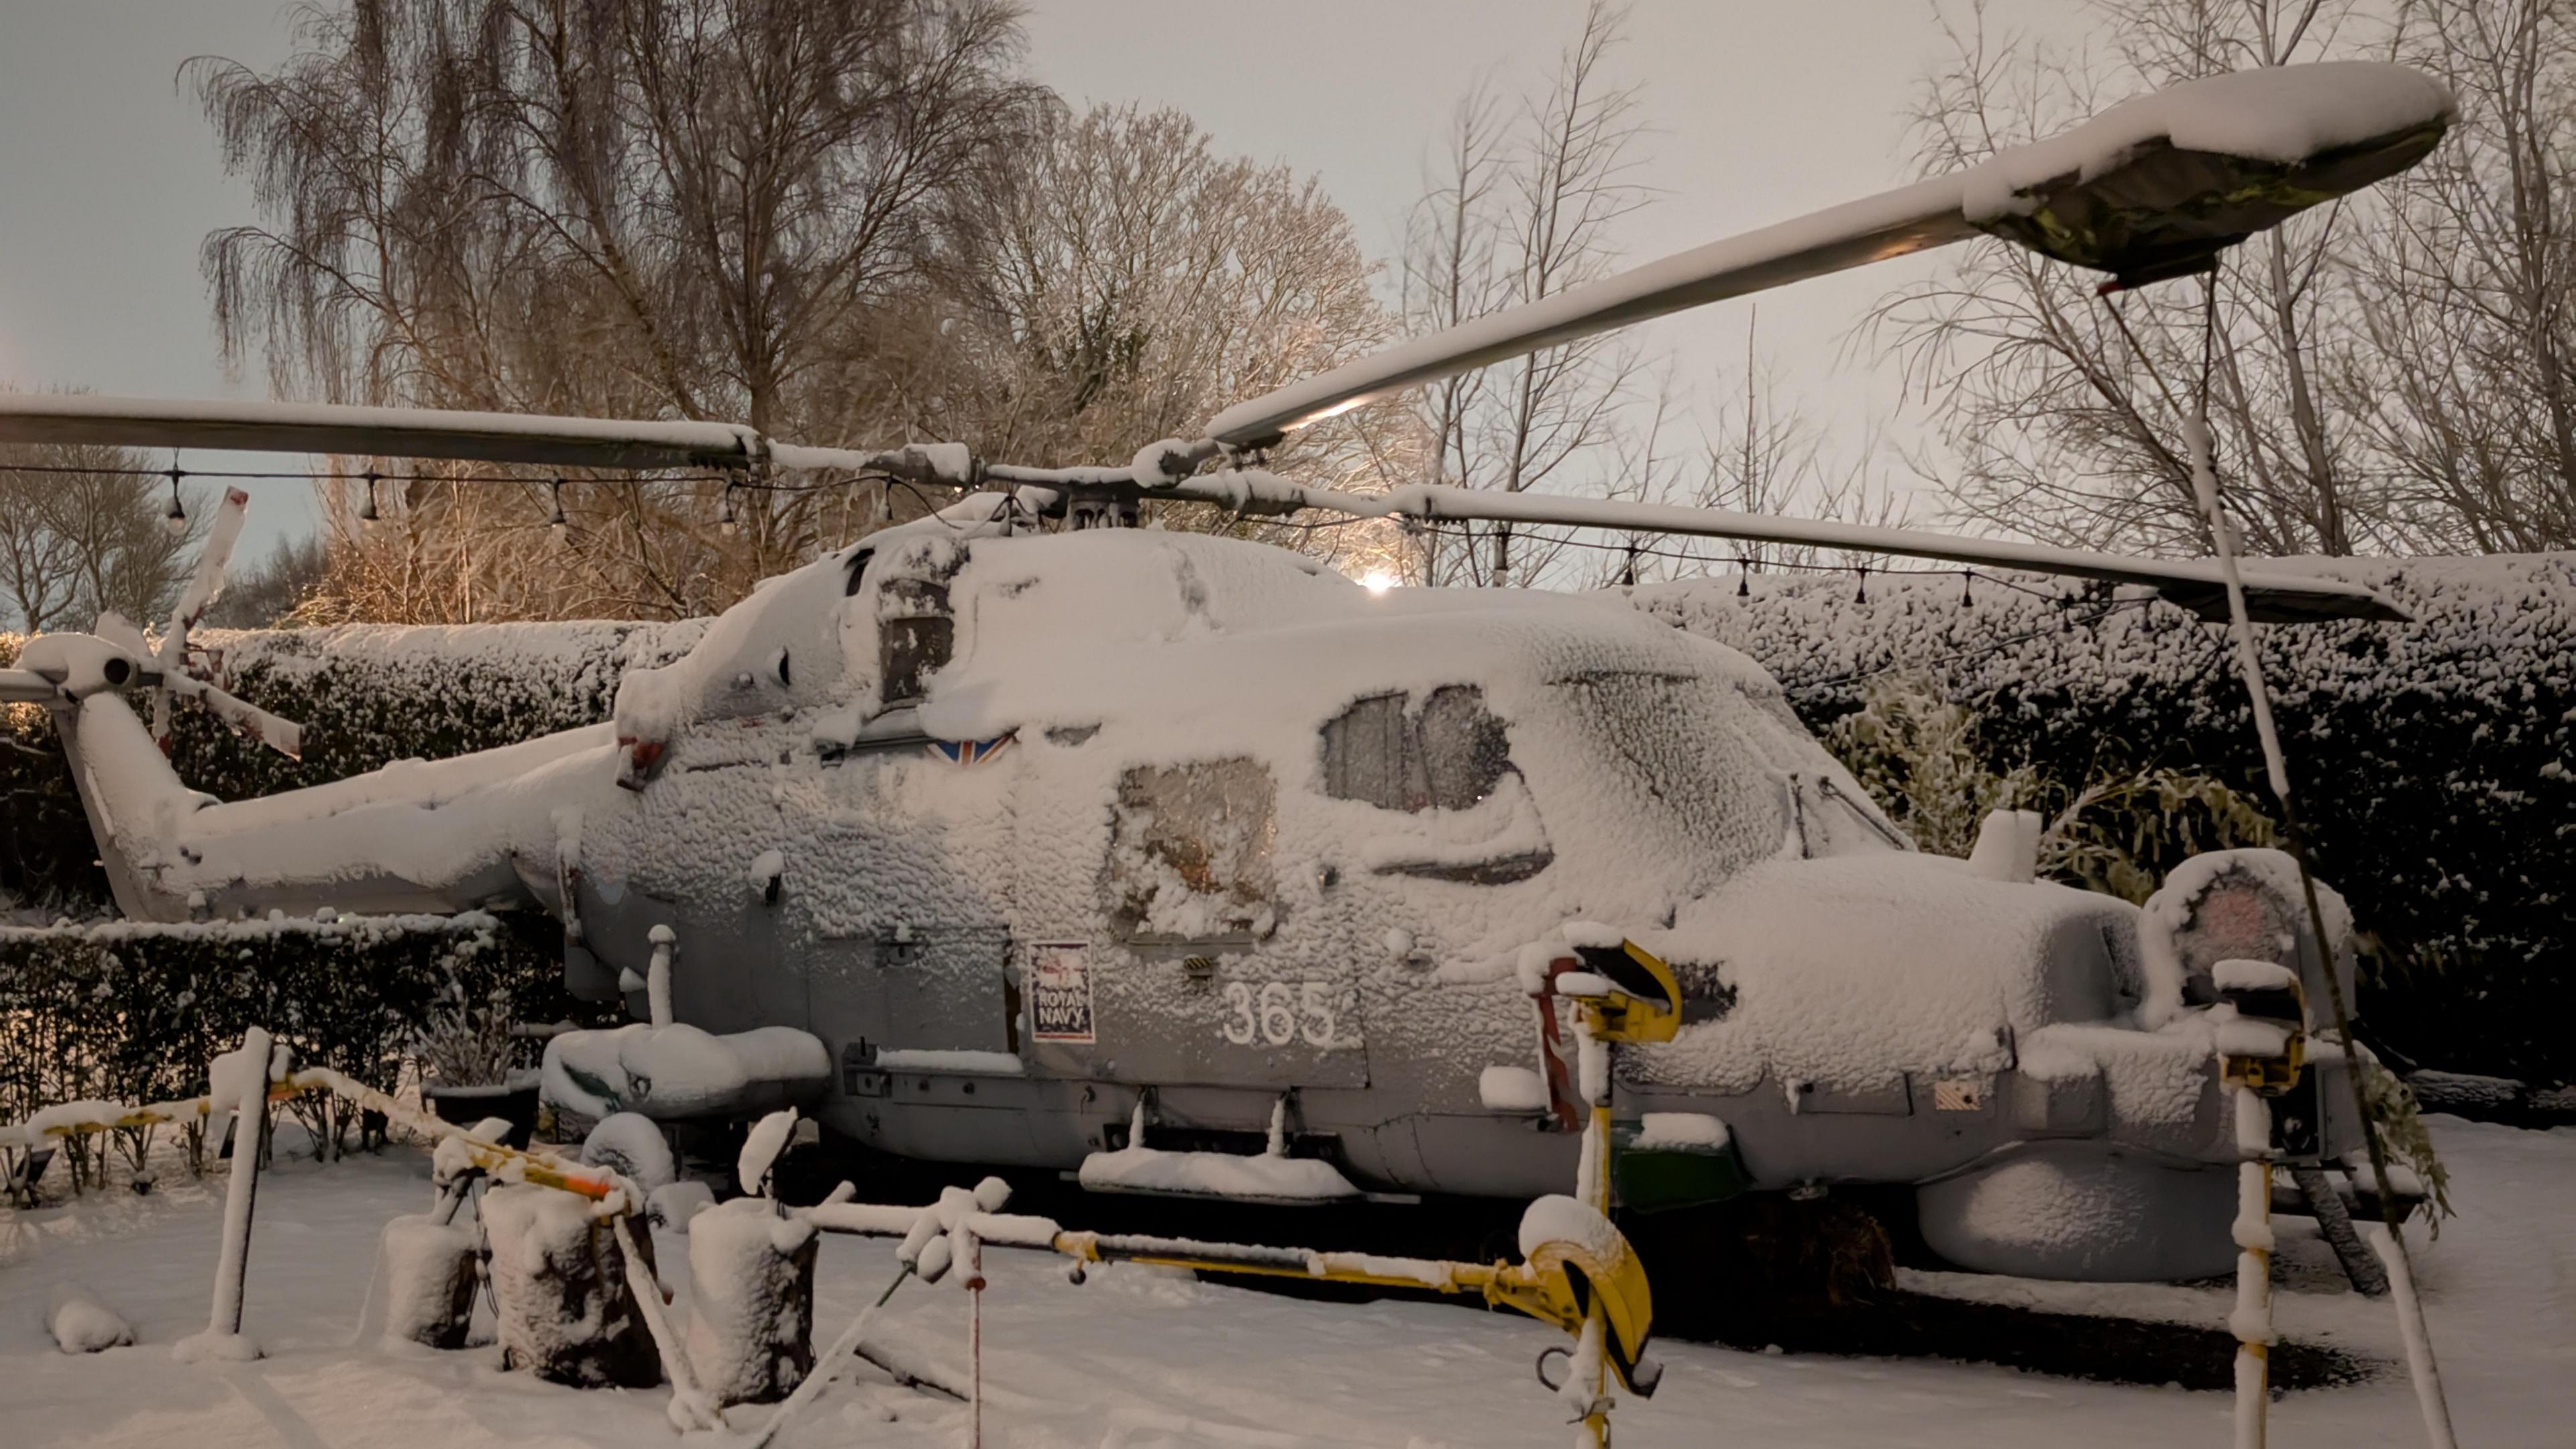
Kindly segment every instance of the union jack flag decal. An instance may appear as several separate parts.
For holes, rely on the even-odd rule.
[[[1012,732],[990,740],[980,741],[931,741],[927,747],[931,755],[959,765],[972,766],[990,758],[1008,746],[1016,736]]]

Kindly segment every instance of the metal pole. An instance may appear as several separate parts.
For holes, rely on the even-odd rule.
[[[2239,1202],[2233,1233],[2240,1250],[2237,1268],[2237,1304],[2229,1322],[2239,1341],[2235,1362],[2235,1449],[2264,1449],[2268,1425],[2268,1350],[2274,1339],[2270,1276],[2273,1237],[2270,1221],[2271,1165],[2269,1156],[2272,1116],[2268,1102],[2252,1088],[2232,1085],[2240,1151]]]
[[[2219,499],[2207,421],[2206,385],[2187,431],[2192,482],[2197,503],[2208,522],[2223,579],[2239,666],[2248,694],[2269,784],[2282,810],[2285,843],[2298,871],[2305,906],[2318,946],[2350,1090],[2364,1138],[2384,1227],[2384,1241],[2374,1239],[2374,1246],[2389,1264],[2392,1280],[2409,1284],[2399,1306],[2405,1316],[2411,1301],[2411,1279],[2399,1213],[2394,1206],[2387,1155],[2367,1099],[2360,1054],[2320,906],[2258,652],[2255,645],[2231,523]],[[2448,1449],[2453,1437],[2437,1365],[2421,1323],[2419,1304],[2409,1326],[2418,1332],[2423,1352],[2410,1354],[2409,1362],[2434,1449]],[[2209,327],[2214,330],[2216,273],[2208,278]]]
[[[982,1449],[982,1428],[981,1299],[986,1283],[981,1266],[981,1240],[971,1227],[961,1224],[959,1231],[964,1247],[965,1286],[969,1295],[969,1322],[968,1329],[970,1368],[968,1405],[969,1411],[968,1449]]]
[[[249,1241],[254,1215],[258,1173],[267,1143],[269,1126],[267,1096],[273,1045],[270,1034],[255,1026],[246,1032],[242,1046],[232,1056],[238,1063],[239,1095],[234,1106],[232,1165],[227,1186],[223,1235],[208,1324],[208,1337],[239,1337],[242,1329]]]
[[[1607,1038],[1599,1004],[1587,1001],[1578,1008],[1578,1087],[1589,1107],[1578,1179],[1578,1197],[1608,1219],[1612,1204],[1611,1138],[1614,1042]],[[1575,1440],[1576,1449],[1609,1449],[1611,1386],[1607,1347],[1610,1329],[1603,1300],[1596,1293],[1590,1299],[1572,1370],[1588,1379],[1588,1396]]]

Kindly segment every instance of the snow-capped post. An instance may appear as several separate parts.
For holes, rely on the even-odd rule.
[[[669,1027],[673,1021],[670,1000],[670,972],[677,939],[675,931],[667,924],[656,924],[647,935],[652,947],[647,976],[648,1016],[651,1024],[656,1030]]]
[[[789,1397],[814,1369],[812,1330],[817,1228],[809,1216],[784,1210],[769,1193],[774,1161],[792,1138],[797,1113],[792,1107],[769,1115],[753,1127],[737,1160],[738,1178],[748,1195],[700,1212],[690,1220],[691,1313],[685,1340],[691,1371],[712,1405],[774,1402]]]
[[[466,1346],[478,1281],[479,1244],[471,1228],[452,1222],[453,1205],[441,1202],[448,1212],[400,1215],[388,1221],[379,1239],[384,1307],[379,1338],[383,1341],[400,1341],[448,1351]]]
[[[530,1183],[496,1182],[485,1190],[480,1207],[490,1246],[490,1278],[504,1368],[530,1370],[542,1378],[579,1387],[651,1387],[664,1378],[650,1319],[662,1306],[651,1276],[650,1242],[623,1231],[624,1202],[597,1204],[580,1195]]]
[[[2269,1349],[2275,1341],[2270,1284],[2271,1258],[2275,1241],[2270,1219],[2274,1123],[2268,1099],[2288,1091],[2297,1081],[2303,1058],[2304,1003],[2296,972],[2273,962],[2228,960],[2216,963],[2211,974],[2221,1002],[2213,1013],[2221,1074],[2232,1100],[2239,1167],[2239,1202],[2231,1233],[2239,1250],[2236,1305],[2229,1324],[2240,1345],[2235,1360],[2235,1449],[2264,1449],[2267,1427]]]
[[[258,1174],[269,1134],[268,1091],[270,1082],[279,1075],[283,1050],[263,1027],[249,1027],[240,1048],[218,1056],[209,1068],[209,1101],[211,1110],[231,1110],[233,1147],[219,1255],[207,1330],[179,1341],[175,1353],[184,1362],[210,1357],[245,1361],[259,1356],[258,1346],[242,1334],[248,1248],[254,1213]]]

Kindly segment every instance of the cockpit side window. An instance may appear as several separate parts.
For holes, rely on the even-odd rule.
[[[1325,792],[1334,798],[1363,801],[1389,809],[1406,810],[1405,694],[1390,694],[1361,699],[1322,727]]]
[[[1414,733],[1432,807],[1450,810],[1468,810],[1491,795],[1511,766],[1505,728],[1501,720],[1485,708],[1481,691],[1474,686],[1456,685],[1435,689],[1424,703]]]
[[[1511,768],[1506,726],[1485,706],[1481,690],[1474,685],[1451,685],[1432,690],[1418,710],[1409,709],[1410,696],[1396,692],[1360,699],[1324,725],[1321,732],[1325,793],[1411,814],[1428,809],[1467,810],[1490,797]]]

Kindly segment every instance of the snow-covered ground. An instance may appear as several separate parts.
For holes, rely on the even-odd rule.
[[[0,1213],[0,1444],[12,1446],[283,1446],[289,1449],[469,1449],[483,1445],[634,1445],[670,1442],[662,1392],[575,1391],[500,1372],[493,1348],[442,1354],[351,1347],[379,1227],[429,1199],[425,1155],[403,1151],[326,1167],[289,1160],[261,1180],[247,1326],[271,1356],[255,1364],[177,1364],[170,1345],[204,1325],[221,1195],[171,1172],[156,1196],[95,1195],[76,1206]],[[994,1251],[985,1317],[989,1441],[1010,1446],[1386,1446],[1562,1445],[1567,1435],[1529,1366],[1559,1335],[1528,1320],[1424,1302],[1341,1306],[1200,1283],[1183,1275],[1119,1266],[1070,1287],[1057,1259]],[[1963,1449],[2226,1445],[2231,1429],[2226,1395],[2076,1382],[1966,1364],[1770,1355],[1664,1342],[1669,1370],[1658,1398],[1619,1410],[1622,1445],[1959,1446]],[[2435,1118],[2461,1214],[2417,1259],[2463,1445],[2475,1449],[2563,1449],[2576,1435],[2576,1129],[2537,1133]],[[964,1409],[864,1366],[785,1436],[784,1445],[953,1445],[963,1437]],[[2422,1444],[2423,1434],[2401,1369],[2362,1386],[2293,1394],[2274,1407],[2272,1442],[2283,1449]],[[2283,1326],[2375,1358],[2395,1357],[2394,1311],[2334,1292],[2311,1255],[2289,1252]],[[871,1341],[933,1373],[962,1374],[966,1298],[946,1285],[904,1288]],[[891,1243],[833,1237],[822,1251],[817,1340],[829,1340],[892,1273]],[[65,1283],[78,1283],[133,1325],[138,1345],[83,1357],[55,1352],[41,1320]],[[2133,1310],[2185,1318],[2223,1316],[2222,1293],[2170,1288],[2066,1290],[1940,1276],[1948,1290],[2123,1302]],[[657,1253],[667,1275],[686,1273],[685,1243],[666,1235]]]

